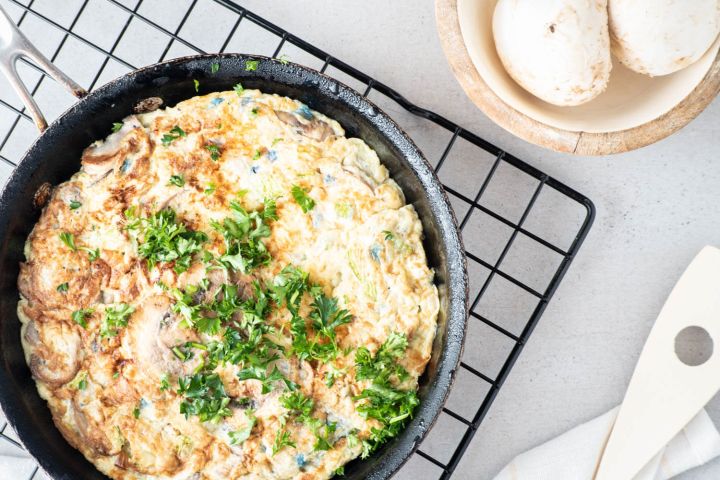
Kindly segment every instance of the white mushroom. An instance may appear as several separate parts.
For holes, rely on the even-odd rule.
[[[180,319],[172,313],[170,300],[164,296],[155,296],[146,299],[140,307],[135,310],[129,322],[129,336],[134,359],[143,371],[153,376],[158,380],[166,373],[173,377],[190,374],[197,366],[201,360],[199,354],[194,358],[184,362],[173,352],[173,348],[181,346],[187,342],[200,341],[198,336],[193,329],[180,327]]]
[[[720,30],[720,2],[716,0],[610,0],[608,6],[612,52],[622,64],[637,72],[652,76],[666,75],[687,67],[703,56],[714,42]]]
[[[493,19],[493,33],[498,54],[507,72],[520,86],[546,102],[562,106],[573,106],[588,102],[604,91],[608,83],[611,65],[607,19],[607,0],[500,0],[497,4]]]
[[[146,132],[135,115],[126,118],[121,128],[103,141],[96,142],[84,151],[82,157],[83,170],[98,181],[103,178],[116,168],[122,174],[137,178],[145,174],[150,154],[152,149],[150,141]]]
[[[30,349],[29,366],[34,378],[45,383],[48,387],[55,388],[63,385],[73,379],[79,370],[82,341],[78,332],[73,328],[63,322],[43,321],[39,322],[31,321],[23,326],[23,340],[26,347]]]

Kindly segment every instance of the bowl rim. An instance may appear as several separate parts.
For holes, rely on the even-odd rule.
[[[681,129],[702,112],[720,92],[720,50],[703,78],[687,96],[670,110],[653,120],[629,129],[600,133],[567,130],[551,126],[530,117],[507,104],[488,85],[477,70],[469,54],[461,31],[457,9],[457,0],[435,0],[436,23],[442,48],[456,78],[465,92],[481,111],[497,124],[514,135],[533,144],[563,153],[598,156],[627,152],[652,144]]]

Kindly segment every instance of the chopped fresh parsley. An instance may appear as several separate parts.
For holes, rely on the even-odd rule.
[[[174,185],[178,187],[181,187],[185,185],[185,180],[183,175],[182,174],[178,174],[176,175],[172,175],[169,180],[169,185]]]
[[[217,187],[216,186],[213,182],[210,182],[206,187],[204,190],[204,194],[206,195],[210,195],[215,192],[215,191]]]
[[[87,328],[87,323],[86,318],[92,315],[96,311],[92,308],[88,308],[86,309],[81,309],[74,311],[71,315],[71,319],[80,326],[85,329]]]
[[[299,390],[294,390],[286,393],[280,397],[280,402],[283,407],[289,410],[292,415],[297,416],[298,420],[304,423],[310,418],[314,407],[314,402],[311,398],[307,397]]]
[[[273,147],[279,143],[281,141],[283,141],[283,138],[281,138],[277,137],[279,138],[274,138],[271,144]]]
[[[259,60],[247,60],[245,64],[245,70],[248,71],[256,71],[259,65]]]
[[[229,408],[230,398],[226,393],[221,379],[217,373],[198,373],[193,375],[179,378],[177,393],[185,397],[180,406],[180,413],[184,414],[187,418],[192,415],[199,417],[200,421],[218,423],[221,419],[233,415]]]
[[[69,202],[69,206],[71,210],[75,210],[80,208],[82,205],[83,204],[77,201],[73,200]]]
[[[252,107],[251,113],[253,116],[257,116],[258,112],[259,112],[259,108],[258,107],[254,107],[253,109]]]
[[[407,379],[407,373],[403,367],[396,362],[404,355],[408,344],[405,335],[393,332],[388,337],[378,350],[376,354],[372,356],[367,348],[360,346],[356,352],[356,365],[357,369],[356,376],[358,380],[372,379],[383,384],[389,383],[393,377],[401,381]]]
[[[339,369],[335,367],[331,362],[326,365],[326,372],[324,376],[325,385],[329,388],[333,387],[335,383],[336,379],[347,375],[347,369]]]
[[[60,240],[69,248],[73,251],[77,251],[77,248],[75,244],[74,235],[68,232],[63,232],[59,234],[59,236]]]
[[[162,391],[168,390],[170,387],[169,379],[169,375],[166,373],[162,375],[159,389]]]
[[[85,390],[87,387],[87,379],[88,378],[84,377],[80,379],[77,384],[77,388],[80,390]]]
[[[296,389],[298,385],[287,379],[278,369],[276,365],[270,374],[266,374],[266,368],[251,365],[239,371],[237,375],[240,380],[259,380],[262,384],[262,393],[266,394],[272,391],[272,386],[277,382],[283,382],[288,389]]]
[[[272,457],[276,454],[286,446],[295,448],[296,446],[295,442],[291,439],[289,431],[285,429],[284,424],[282,429],[278,431],[272,447]]]
[[[88,253],[88,260],[92,262],[96,260],[100,257],[100,252],[99,248],[91,249],[93,248],[87,247],[79,247],[79,249],[84,251]]]
[[[306,213],[313,209],[315,205],[315,201],[310,197],[304,189],[297,185],[293,185],[291,192],[293,197],[297,203],[302,209],[304,213]]]
[[[112,132],[115,133],[121,130],[123,126],[123,123],[119,122],[114,122],[112,125]]]
[[[319,287],[309,283],[308,274],[292,266],[287,266],[272,281],[269,286],[269,295],[278,307],[285,307],[291,313],[290,330],[292,337],[292,343],[291,352],[302,360],[318,360],[325,363],[336,358],[340,350],[337,342],[335,329],[351,321],[352,317],[346,309],[339,309],[337,299],[325,295]],[[303,318],[299,313],[300,302],[305,294],[309,294],[313,299],[312,308],[308,319]]]
[[[173,142],[178,139],[182,137],[186,137],[187,135],[185,131],[181,128],[179,126],[175,125],[170,131],[169,133],[163,135],[161,141],[164,146],[169,146]]]
[[[221,153],[220,148],[219,146],[215,144],[210,143],[206,145],[205,144],[205,148],[209,153],[210,151],[211,158],[214,162],[215,161],[219,160]]]
[[[316,418],[312,418],[309,423],[309,425],[316,437],[316,441],[314,445],[314,450],[326,451],[332,449],[333,443],[332,438],[337,427],[336,422],[326,422]]]
[[[411,416],[419,401],[414,390],[402,390],[396,387],[396,383],[409,377],[409,373],[397,362],[404,354],[408,344],[405,335],[396,333],[391,333],[375,355],[371,355],[365,347],[358,348],[356,355],[356,378],[360,380],[367,379],[373,382],[356,398],[358,411],[363,417],[377,420],[383,424],[383,428],[372,428],[370,438],[363,440],[363,447],[362,458],[365,458],[389,439],[400,433],[406,422]]]
[[[178,220],[174,210],[167,208],[145,218],[138,218],[133,210],[126,211],[129,222],[126,228],[137,234],[139,256],[147,260],[148,267],[151,271],[158,262],[174,262],[174,269],[176,273],[181,273],[187,270],[190,266],[193,254],[200,251],[203,244],[209,239],[205,233],[191,230]]]
[[[230,444],[233,445],[241,444],[250,437],[253,428],[256,422],[256,418],[251,410],[246,410],[246,415],[248,418],[248,422],[247,426],[240,430],[236,431],[231,431],[227,433],[230,439]]]
[[[65,282],[60,284],[56,287],[56,291],[61,293],[65,293],[68,291],[69,287],[69,286],[68,282]]]
[[[137,419],[139,418],[140,414],[140,407],[138,406],[134,408],[132,412],[134,418]]]
[[[215,62],[211,64],[211,74],[215,74],[219,71],[220,67],[220,64],[217,62]]]
[[[105,311],[105,317],[100,332],[102,337],[115,337],[118,333],[118,329],[127,326],[129,317],[134,311],[134,307],[123,303],[121,303],[114,306],[107,307]]]
[[[310,318],[314,331],[314,335],[309,334],[306,320],[294,314],[291,323],[291,331],[293,338],[292,351],[302,360],[318,360],[325,363],[335,359],[339,353],[339,347],[337,343],[335,329],[342,325],[350,322],[352,317],[348,311],[337,307],[337,299],[325,296],[321,291],[314,296]]]
[[[262,211],[247,212],[237,201],[231,201],[230,206],[233,215],[224,219],[222,223],[214,221],[210,225],[224,236],[225,243],[225,253],[219,257],[219,263],[223,268],[230,269],[246,274],[256,267],[269,264],[270,260],[270,255],[262,239],[270,236],[270,229],[266,221],[274,219],[275,213],[274,203],[271,209],[267,208],[268,203],[266,201],[266,208]]]
[[[384,239],[387,241],[393,240],[395,237],[392,231],[385,230],[382,232],[384,235]]]
[[[197,94],[199,91],[200,82],[197,79],[193,79],[194,87],[194,88]]]
[[[259,149],[255,151],[252,158],[253,160],[257,160],[261,157],[262,153],[260,149]]]
[[[240,96],[243,94],[244,90],[244,88],[241,83],[237,83],[233,88],[233,89],[238,96]]]
[[[289,56],[286,54],[282,54],[279,58],[278,56],[278,60],[281,64],[286,65],[289,63]]]

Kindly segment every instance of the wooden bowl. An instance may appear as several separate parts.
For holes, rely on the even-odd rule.
[[[653,78],[633,72],[614,60],[610,81],[607,90],[595,99],[583,105],[574,107],[560,107],[544,102],[519,86],[506,72],[496,52],[492,31],[492,19],[496,0],[435,0],[437,24],[442,45],[454,73],[464,90],[477,106],[496,123],[517,136],[535,144],[554,150],[582,155],[604,155],[630,151],[653,143],[680,129],[701,112],[720,91],[720,37],[702,58],[690,66],[674,74]]]

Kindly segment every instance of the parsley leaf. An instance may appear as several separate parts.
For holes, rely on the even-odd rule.
[[[259,65],[259,60],[247,60],[245,63],[245,70],[248,71],[256,71]]]
[[[282,54],[278,59],[279,62],[284,65],[287,65],[289,62],[290,57],[286,54]]]
[[[115,306],[110,306],[105,309],[105,317],[100,332],[102,337],[113,337],[117,336],[119,328],[127,326],[129,317],[135,310],[132,306],[122,303]]]
[[[178,386],[177,393],[185,397],[180,406],[180,413],[184,414],[187,418],[191,415],[198,416],[200,421],[207,422],[218,423],[221,419],[233,415],[228,406],[230,399],[225,392],[224,386],[218,374],[214,373],[207,374],[203,373],[198,373],[191,376],[181,377],[178,380],[179,388]]]
[[[220,64],[216,62],[215,62],[211,64],[211,74],[216,74],[219,70],[220,68]]]
[[[68,232],[63,232],[59,234],[59,236],[60,240],[69,248],[74,252],[78,250],[75,244],[74,235]]]
[[[223,268],[236,270],[244,274],[259,266],[270,264],[270,255],[262,239],[270,236],[270,228],[265,221],[274,218],[262,212],[247,212],[237,201],[231,201],[230,207],[234,216],[225,218],[222,223],[215,221],[211,222],[212,227],[223,235],[225,242],[225,253],[219,257],[219,262]]]
[[[210,182],[206,187],[204,190],[204,194],[206,195],[210,195],[215,192],[215,191],[217,187],[216,186],[213,182]]]
[[[240,430],[236,431],[231,431],[227,433],[230,439],[230,444],[233,445],[241,444],[250,437],[253,428],[256,422],[256,418],[251,410],[246,410],[246,414],[249,420],[247,426]]]
[[[293,266],[286,266],[274,279],[269,287],[271,299],[279,306],[285,306],[295,316],[297,316],[300,302],[304,293],[309,287],[307,273]]]
[[[112,132],[115,133],[122,129],[123,125],[123,123],[119,122],[114,122],[112,125]]]
[[[270,392],[274,383],[281,381],[291,390],[298,389],[297,384],[289,380],[278,370],[277,366],[275,366],[270,374],[265,373],[267,368],[251,365],[239,371],[237,375],[240,380],[249,380],[251,379],[260,381],[262,384],[262,394],[266,394]]]
[[[414,390],[403,391],[393,385],[393,379],[402,380],[408,378],[408,372],[397,362],[404,354],[408,344],[405,334],[391,333],[373,357],[365,347],[360,347],[356,353],[356,376],[358,380],[371,379],[372,383],[355,398],[358,412],[366,418],[371,418],[379,421],[383,424],[383,428],[372,428],[370,437],[363,441],[363,447],[362,458],[365,458],[389,439],[400,433],[405,423],[411,416],[419,401]]]
[[[206,233],[189,230],[183,223],[178,221],[174,210],[166,208],[147,218],[138,218],[134,216],[134,212],[125,212],[131,220],[126,229],[138,232],[138,255],[147,260],[148,267],[151,271],[158,262],[175,262],[174,269],[176,273],[182,273],[189,268],[193,254],[201,250],[202,244],[208,240]]]
[[[233,88],[233,89],[238,96],[241,96],[245,90],[241,83],[237,83]]]
[[[403,357],[408,344],[405,335],[393,332],[388,337],[373,357],[366,347],[360,347],[356,352],[356,364],[357,368],[356,377],[359,380],[372,379],[381,383],[388,383],[393,376],[401,380],[407,379],[407,373],[402,366],[398,365],[396,361]]]
[[[200,82],[197,79],[193,79],[194,87],[194,88],[197,94],[199,91]]]
[[[209,153],[210,151],[211,158],[214,162],[215,161],[219,160],[221,153],[220,148],[219,146],[215,144],[210,143],[206,145],[205,144],[205,148]]]
[[[99,248],[91,249],[93,248],[87,247],[79,247],[79,250],[82,250],[87,252],[89,261],[93,262],[93,261],[97,260],[100,256],[100,252]]]
[[[187,135],[185,131],[181,128],[179,126],[175,125],[170,131],[169,133],[163,135],[161,141],[164,146],[169,146],[173,142],[178,139],[182,137],[186,137]]]
[[[72,320],[86,330],[87,324],[86,318],[92,315],[96,311],[92,308],[88,308],[86,309],[80,309],[72,312],[71,317]]]
[[[283,427],[277,434],[272,447],[272,454],[273,456],[282,449],[287,446],[295,448],[296,446],[295,442],[291,441],[290,432],[286,430],[283,425]]]
[[[315,205],[315,201],[307,195],[307,193],[304,189],[297,185],[293,185],[291,191],[293,197],[297,203],[302,209],[304,213],[306,213],[313,209]]]
[[[384,239],[387,241],[393,240],[395,237],[392,231],[385,230],[382,232],[384,235]]]
[[[326,371],[324,377],[325,385],[329,388],[333,387],[337,378],[347,375],[347,369],[339,369],[331,363],[327,363],[326,366]]]
[[[180,187],[184,186],[185,182],[184,176],[181,174],[177,174],[179,175],[172,175],[169,180],[169,185],[174,185],[178,187]]]
[[[280,397],[280,402],[283,407],[290,410],[291,414],[297,416],[299,421],[306,422],[311,416],[312,411],[314,407],[314,402],[311,398],[307,397],[299,390],[288,392]]]
[[[162,391],[168,390],[170,387],[169,379],[169,375],[166,373],[162,375],[159,389]]]
[[[349,323],[352,317],[348,310],[338,308],[338,300],[335,298],[328,297],[323,294],[316,296],[312,305],[313,309],[310,315],[315,329],[321,334],[333,341],[335,340],[335,329],[342,325]]]
[[[69,206],[71,210],[75,210],[81,207],[82,205],[83,204],[77,201],[73,200],[69,202]]]
[[[56,291],[61,293],[65,293],[68,291],[69,287],[69,286],[68,282],[65,282],[60,284],[56,287]]]

